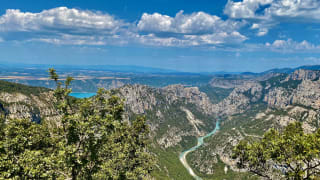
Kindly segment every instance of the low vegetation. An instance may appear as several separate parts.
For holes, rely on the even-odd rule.
[[[212,86],[208,84],[209,85],[203,85],[199,87],[199,90],[202,92],[206,93],[206,94],[209,98],[211,102],[211,103],[216,104],[223,100],[224,99],[229,96],[233,89],[232,88],[228,89],[223,88],[213,87]]]
[[[50,91],[51,90],[46,88],[40,87],[34,87],[20,84],[4,81],[0,80],[0,91],[3,92],[8,92],[13,93],[17,92],[21,93],[25,95],[31,95],[29,94],[38,95],[41,93]]]

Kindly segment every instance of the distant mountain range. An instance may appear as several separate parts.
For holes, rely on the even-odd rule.
[[[306,66],[301,66],[294,68],[279,68],[271,69],[260,73],[256,73],[246,72],[240,74],[257,74],[261,75],[261,74],[278,73],[283,73],[288,74],[294,72],[294,71],[299,69],[310,70],[320,70],[320,65],[304,65]]]

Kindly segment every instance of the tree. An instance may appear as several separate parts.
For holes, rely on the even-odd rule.
[[[139,179],[145,177],[152,169],[154,162],[154,158],[147,150],[147,138],[149,131],[145,121],[145,117],[139,117],[131,122],[132,123],[123,120],[124,105],[122,100],[118,97],[113,95],[108,91],[101,89],[98,90],[97,95],[90,99],[82,99],[76,100],[68,95],[72,92],[69,88],[70,83],[73,79],[67,76],[64,88],[54,69],[49,69],[50,76],[57,84],[57,88],[55,91],[55,96],[57,100],[57,107],[62,115],[61,124],[56,131],[58,139],[60,152],[58,154],[63,155],[59,158],[64,160],[61,167],[68,170],[68,174],[73,179]]]
[[[154,156],[147,150],[149,129],[146,123],[145,117],[139,117],[130,122],[123,120],[124,105],[123,101],[118,97],[113,95],[108,91],[100,89],[95,97],[88,99],[76,99],[69,96],[71,92],[69,86],[73,78],[67,77],[65,83],[59,82],[59,77],[54,69],[49,69],[50,77],[57,83],[57,87],[54,93],[55,97],[54,101],[61,117],[53,126],[46,120],[37,123],[24,119],[6,119],[0,116],[0,179],[100,179],[144,179],[151,171],[155,162]]]
[[[233,158],[238,160],[237,164],[239,168],[245,168],[251,172],[267,179],[294,179],[298,180],[303,179],[312,179],[319,178],[320,172],[320,129],[313,133],[308,134],[304,133],[301,122],[297,122],[289,124],[282,132],[272,129],[265,133],[262,139],[257,141],[243,140],[233,149]]]
[[[47,155],[53,153],[53,147],[50,141],[50,135],[48,130],[42,126],[29,120],[21,119],[23,120],[13,119],[9,120],[1,130],[0,145],[0,179],[46,179],[51,178],[56,176],[55,169],[56,169],[55,164],[56,164],[53,157]]]

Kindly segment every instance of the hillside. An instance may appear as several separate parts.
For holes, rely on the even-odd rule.
[[[4,81],[0,81],[0,113],[9,119],[28,119],[38,122],[45,118],[50,119],[57,119],[57,113],[54,107],[53,102],[53,94],[50,89],[39,87],[35,87],[14,83]]]
[[[0,92],[20,93],[26,95],[38,95],[42,93],[48,92],[51,90],[43,87],[34,87],[26,85],[14,83],[9,82],[0,80]]]
[[[272,127],[279,129],[294,121],[302,121],[305,132],[311,132],[319,128],[320,90],[319,71],[303,70],[297,70],[290,74],[280,74],[264,81],[248,82],[250,84],[256,84],[245,91],[241,90],[248,85],[243,85],[235,88],[231,94],[235,97],[242,97],[237,100],[233,97],[235,106],[225,106],[227,110],[231,107],[234,109],[245,109],[245,112],[237,113],[228,113],[224,116],[220,131],[213,136],[207,139],[205,145],[189,155],[188,160],[197,173],[206,179],[216,179],[216,173],[224,174],[224,168],[229,169],[226,177],[231,177],[234,172],[239,171],[235,167],[235,163],[230,157],[232,148],[242,139],[247,138],[259,138],[267,130]]]
[[[135,114],[145,114],[151,127],[151,134],[153,142],[153,150],[158,156],[160,161],[158,170],[157,168],[153,175],[159,178],[157,179],[192,179],[180,162],[178,157],[181,151],[191,147],[196,144],[196,137],[205,135],[208,132],[214,128],[216,120],[212,113],[210,100],[205,93],[200,92],[198,88],[194,87],[184,87],[181,85],[174,85],[162,88],[152,88],[147,86],[137,85],[128,85],[112,91],[127,100],[125,103],[129,118]]]
[[[304,70],[297,70],[289,74],[270,74],[252,78],[234,77],[212,79],[208,85],[197,87],[186,87],[182,85],[172,85],[161,88],[156,88],[143,85],[126,85],[111,91],[125,100],[126,118],[129,120],[134,118],[137,114],[145,115],[151,128],[152,152],[157,155],[159,160],[158,165],[152,175],[157,179],[192,179],[179,160],[179,153],[196,145],[196,137],[202,136],[213,130],[218,119],[221,120],[221,128],[217,133],[206,139],[204,145],[187,156],[188,162],[195,172],[205,179],[241,179],[256,178],[245,172],[239,173],[235,166],[235,162],[230,158],[231,150],[242,138],[259,138],[267,130],[272,127],[281,128],[294,121],[301,121],[306,132],[310,132],[319,127],[320,89],[320,71]],[[55,120],[59,117],[53,105],[52,93],[47,89],[19,85],[0,81],[1,93],[0,92],[1,111],[9,118],[26,118],[36,121],[43,119]]]
[[[136,85],[134,86],[127,86],[120,88],[121,96],[127,99],[127,108],[131,111],[138,114],[146,114],[153,129],[154,137],[154,143],[166,152],[173,150],[177,157],[182,150],[188,149],[192,144],[184,141],[184,138],[190,136],[193,140],[193,144],[195,144],[195,136],[198,137],[214,129],[213,125],[219,117],[222,119],[221,130],[215,135],[207,139],[205,145],[196,151],[187,156],[191,165],[198,173],[204,177],[210,178],[217,177],[215,173],[220,173],[219,178],[226,177],[234,177],[236,173],[229,170],[225,176],[224,171],[225,164],[230,168],[235,170],[234,163],[230,157],[232,147],[244,138],[258,138],[267,130],[272,127],[281,128],[294,121],[303,121],[303,127],[309,132],[315,130],[318,126],[320,92],[319,71],[303,70],[298,70],[290,74],[271,74],[260,77],[249,79],[242,79],[236,80],[228,78],[218,80],[214,79],[206,87],[192,88],[175,85],[159,89]],[[171,178],[171,169],[168,162],[164,167]],[[188,111],[192,113],[191,117],[199,120],[192,124]],[[202,124],[207,125],[208,128],[201,127]],[[166,156],[159,153],[161,158]],[[248,177],[245,174],[241,177]],[[177,159],[174,163],[179,163]],[[181,110],[186,111],[183,114]],[[206,94],[201,92],[202,89]]]
[[[195,145],[195,136],[200,136],[208,132],[214,128],[208,119],[212,118],[211,123],[215,123],[217,118],[221,118],[222,122],[220,131],[210,138],[206,139],[205,145],[196,151],[188,155],[187,158],[194,170],[204,178],[215,179],[237,177],[248,178],[248,175],[244,174],[240,176],[229,168],[236,170],[234,162],[230,157],[232,147],[238,143],[242,138],[258,138],[267,130],[272,127],[281,128],[294,121],[302,121],[305,131],[310,132],[318,128],[320,97],[320,90],[319,71],[305,70],[297,70],[290,74],[271,74],[251,79],[241,79],[236,81],[232,79],[225,78],[218,81],[214,80],[205,88],[199,88],[208,94],[203,93],[197,88],[192,88],[175,85],[159,89],[136,85],[120,88],[120,94],[127,99],[127,106],[129,110],[139,114],[146,114],[153,129],[154,137],[154,142],[164,150],[158,154],[163,160],[168,150],[177,155],[183,150],[188,149],[193,144],[184,141],[184,137],[191,137]],[[169,163],[162,163],[170,177],[177,177],[170,174],[173,169]],[[193,124],[187,112],[189,110],[198,121]],[[229,169],[228,173],[224,175],[224,169],[226,165]],[[208,126],[208,128],[202,128],[201,123]],[[169,162],[172,163],[178,163],[178,158],[175,162]],[[181,113],[181,109],[187,113]],[[200,133],[196,133],[198,128]],[[180,165],[175,164],[175,168]]]

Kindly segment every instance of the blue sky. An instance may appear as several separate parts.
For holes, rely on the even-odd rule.
[[[232,72],[249,71],[258,72],[273,68],[292,67],[303,65],[320,64],[320,0],[314,0],[216,0],[141,0],[137,1],[127,0],[52,0],[48,1],[40,0],[2,0],[0,8],[0,62],[39,64],[116,65],[135,65],[180,70],[178,71],[201,72],[228,71]]]

